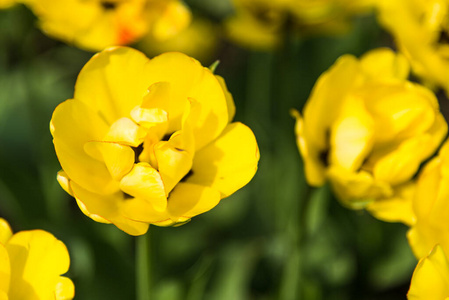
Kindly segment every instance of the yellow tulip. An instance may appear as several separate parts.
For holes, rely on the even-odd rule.
[[[360,0],[356,1],[346,0],[277,0],[273,1],[267,0],[233,0],[235,8],[235,14],[228,18],[225,22],[225,30],[228,37],[232,40],[239,44],[249,48],[262,49],[267,50],[275,48],[281,44],[283,35],[289,30],[299,33],[300,35],[317,34],[332,34],[344,32],[348,28],[350,17],[367,11],[371,6],[372,0]]]
[[[165,226],[184,223],[194,216],[212,209],[221,200],[247,184],[255,174],[259,158],[259,150],[252,130],[240,123],[231,123],[235,110],[232,96],[227,90],[223,79],[202,66],[198,61],[183,54],[174,52],[163,54],[150,60],[139,51],[128,48],[110,48],[94,56],[81,71],[76,84],[74,98],[66,101],[57,107],[52,115],[51,128],[55,149],[63,170],[58,175],[58,179],[63,188],[73,196],[84,213],[98,222],[111,223],[131,235],[143,235],[150,224]]]
[[[430,253],[420,260],[413,274],[409,291],[407,295],[408,300],[442,300],[449,299],[449,263],[443,249],[437,244]]]
[[[381,24],[393,35],[399,48],[410,61],[413,71],[419,76],[432,85],[438,85],[444,88],[449,92],[449,0],[380,0],[378,4],[379,19]]]
[[[438,156],[431,160],[423,169],[418,178],[415,195],[413,202],[413,206],[416,217],[416,224],[408,231],[408,239],[413,251],[418,258],[424,257],[432,248],[436,244],[440,244],[445,252],[449,254],[449,227],[447,222],[449,215],[449,187],[447,183],[449,182],[449,144],[447,141],[440,151]]]
[[[437,99],[431,91],[406,79],[409,71],[407,62],[401,55],[397,55],[388,49],[376,49],[366,54],[359,60],[350,55],[344,55],[326,72],[319,78],[304,108],[304,118],[297,113],[296,133],[298,146],[304,160],[307,181],[314,186],[320,186],[329,181],[339,199],[351,208],[367,208],[378,218],[390,221],[401,221],[410,225],[415,221],[410,202],[414,186],[412,179],[416,174],[421,163],[431,156],[437,149],[447,132],[447,125],[439,110]]]
[[[73,299],[74,295],[74,285],[70,279],[61,275],[68,271],[70,260],[67,249],[63,243],[55,238],[52,234],[42,230],[23,231],[13,234],[9,225],[5,220],[0,218],[0,299],[19,299],[42,300],[52,299],[63,300]]]
[[[122,45],[128,44],[140,39],[143,35],[148,33],[158,40],[163,40],[168,38],[187,27],[190,21],[190,10],[179,0],[72,0],[20,0],[32,9],[38,18],[40,27],[48,35],[87,50],[97,51],[109,46]]]

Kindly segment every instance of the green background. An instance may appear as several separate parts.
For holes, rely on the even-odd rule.
[[[152,295],[155,300],[168,300],[313,299],[404,299],[416,261],[410,250],[405,236],[407,228],[403,225],[384,223],[375,219],[365,212],[348,210],[340,205],[327,186],[314,190],[305,183],[301,160],[295,143],[294,120],[288,112],[292,108],[301,109],[319,75],[331,66],[340,55],[348,53],[358,56],[375,47],[393,45],[390,36],[380,29],[373,14],[355,18],[351,31],[337,37],[288,37],[284,46],[273,52],[249,51],[222,39],[213,59],[221,60],[216,73],[224,77],[236,103],[237,111],[235,119],[248,125],[254,132],[259,144],[261,156],[258,173],[247,186],[224,200],[213,210],[197,217],[184,226],[164,228],[151,226]],[[28,9],[20,5],[0,12],[0,216],[8,220],[15,231],[41,228],[52,233],[67,245],[72,260],[68,275],[75,283],[77,299],[135,299],[135,239],[112,226],[96,223],[81,213],[74,200],[60,188],[55,178],[60,167],[54,151],[49,126],[52,112],[59,103],[72,97],[77,74],[93,54],[72,47],[45,36],[35,25],[36,19]],[[231,11],[228,2],[190,0],[193,10],[218,22]],[[205,66],[214,61],[203,61]]]

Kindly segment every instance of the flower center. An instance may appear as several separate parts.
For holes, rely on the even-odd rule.
[[[442,58],[449,59],[449,31],[445,28],[443,28],[439,33],[438,40],[437,38],[436,45],[436,50]]]
[[[449,18],[447,15],[445,19],[446,20],[444,20],[440,26],[440,27],[435,44],[436,50],[441,57],[449,60]]]
[[[118,4],[117,2],[113,1],[100,1],[100,4],[104,10],[112,10],[116,9],[116,8]]]
[[[142,143],[137,147],[132,147],[133,151],[134,151],[135,159],[134,158],[135,162],[133,163],[138,163],[139,161],[139,157],[141,153],[142,153],[144,148],[143,147],[143,143]]]
[[[180,182],[184,182],[190,177],[193,175],[193,171],[191,168],[188,173],[180,180]]]
[[[449,44],[449,33],[444,29],[443,28],[440,32],[439,38],[438,39],[438,43],[441,44]]]

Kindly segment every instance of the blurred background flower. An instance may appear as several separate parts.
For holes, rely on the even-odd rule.
[[[352,56],[347,55],[339,58],[333,66],[319,78],[304,109],[304,118],[296,113],[297,121],[296,128],[297,142],[304,160],[306,177],[310,185],[320,186],[329,181],[335,193],[345,205],[354,208],[368,208],[378,218],[390,221],[399,221],[412,225],[415,219],[411,205],[411,198],[413,186],[412,180],[418,171],[420,165],[436,151],[447,133],[447,124],[439,110],[438,101],[432,92],[424,87],[407,80],[409,67],[405,59],[387,48],[371,50],[358,60]]]
[[[311,1],[303,0],[279,0],[275,1],[261,0],[233,0],[235,13],[225,22],[225,27],[227,35],[231,40],[246,47],[258,49],[272,49],[281,45],[284,41],[287,34],[293,33],[302,36],[317,34],[323,34],[328,35],[337,34],[341,34],[349,30],[353,16],[359,14],[369,11],[371,4],[369,0],[359,0],[355,1],[339,0],[315,0]]]
[[[449,1],[445,0],[400,0],[396,1],[382,0],[377,2],[379,21],[393,36],[398,47],[406,56],[409,60],[415,73],[427,84],[444,88],[448,94],[449,90]]]
[[[138,40],[145,34],[149,34],[157,40],[163,41],[187,27],[190,21],[190,11],[181,1],[175,0],[95,0],[91,1],[75,0],[54,1],[50,0],[20,0],[19,2],[26,4],[38,18],[38,23],[44,32],[50,36],[89,51],[99,51],[109,46],[129,44]]]

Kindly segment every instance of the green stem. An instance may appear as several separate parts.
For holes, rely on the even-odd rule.
[[[151,225],[147,233],[143,235],[136,238],[136,286],[137,300],[151,300],[151,270],[150,231]]]

